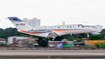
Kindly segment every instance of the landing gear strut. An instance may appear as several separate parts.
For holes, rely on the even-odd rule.
[[[89,33],[87,33],[87,37],[89,37]]]

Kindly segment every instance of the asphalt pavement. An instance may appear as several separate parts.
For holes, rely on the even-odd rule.
[[[91,57],[89,56],[94,57],[105,57],[105,50],[0,50],[0,57],[36,57],[49,56],[54,56],[52,57],[57,56],[55,57],[59,56],[64,57],[62,56],[66,57],[64,56],[73,57]]]

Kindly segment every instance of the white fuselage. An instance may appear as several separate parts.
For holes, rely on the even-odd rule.
[[[79,24],[65,25],[51,26],[42,26],[33,28],[27,24],[17,17],[8,17],[9,20],[15,25],[19,32],[20,32],[32,35],[44,37],[54,37],[63,35],[68,34],[72,34],[85,33],[92,33],[96,34],[102,30],[102,27],[99,25],[94,26],[86,25]]]
[[[26,33],[31,35],[35,35],[35,36],[41,36],[41,37],[53,37],[53,36],[65,35],[65,34],[91,33],[91,32],[94,32],[97,31],[96,28],[94,28],[93,26],[84,26],[80,24],[75,24],[75,25],[59,25],[59,26],[40,26],[40,27],[35,27],[35,28],[33,28],[34,29],[27,32],[23,32],[23,33]],[[22,32],[22,31],[21,32]]]

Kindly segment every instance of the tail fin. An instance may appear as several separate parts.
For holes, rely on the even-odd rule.
[[[31,30],[33,28],[18,18],[16,17],[8,17],[9,20],[15,25],[18,30]]]

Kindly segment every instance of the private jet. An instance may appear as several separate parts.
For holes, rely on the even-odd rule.
[[[93,26],[89,25],[75,24],[67,25],[63,25],[49,26],[41,26],[33,28],[27,24],[17,17],[8,17],[8,18],[15,26],[18,30],[19,32],[27,34],[32,35],[43,37],[49,38],[50,37],[55,38],[55,37],[64,35],[69,34],[75,34],[86,33],[99,34],[101,34],[98,32],[101,32],[102,28],[102,26],[98,25],[93,25],[95,26],[91,25]]]

